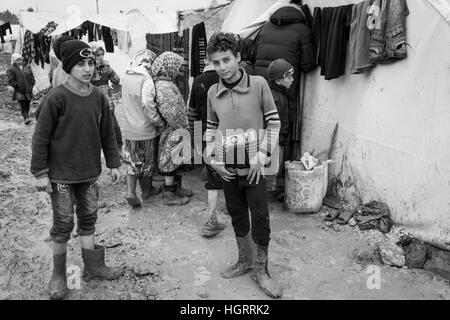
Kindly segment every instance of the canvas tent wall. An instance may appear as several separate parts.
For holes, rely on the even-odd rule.
[[[448,1],[420,0],[408,0],[409,14],[407,19],[408,59],[388,65],[379,65],[371,73],[360,75],[349,75],[329,82],[319,75],[319,68],[306,76],[302,136],[302,151],[327,152],[334,126],[339,122],[339,131],[333,157],[338,162],[331,169],[334,175],[340,174],[340,178],[346,187],[344,194],[346,200],[366,202],[370,200],[379,200],[389,204],[394,221],[405,226],[413,235],[446,249],[450,249],[450,125],[450,25],[444,18],[448,13],[438,11],[431,3],[438,2],[444,4],[440,9],[448,7]],[[305,0],[312,10],[316,6],[323,7],[359,3],[353,0]],[[243,0],[241,6],[241,13],[250,11]],[[254,22],[246,20],[249,26]]]

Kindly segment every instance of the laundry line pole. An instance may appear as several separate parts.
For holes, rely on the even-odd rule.
[[[97,14],[99,14],[99,11],[98,0],[96,0],[96,4]]]

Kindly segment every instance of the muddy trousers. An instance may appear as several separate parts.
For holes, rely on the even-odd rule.
[[[95,233],[95,224],[97,220],[98,202],[98,187],[96,182],[87,182],[83,183],[69,184],[52,183],[52,192],[50,195],[53,212],[53,225],[50,231],[51,240],[57,243],[66,243],[70,238],[71,233],[74,227],[74,207],[76,207],[77,221],[77,233],[81,236],[87,236]]]
[[[19,102],[21,109],[21,113],[25,121],[26,120],[30,117],[29,116],[30,106],[31,100],[19,100]]]
[[[258,245],[267,246],[270,240],[270,223],[265,180],[262,176],[258,184],[254,182],[251,185],[247,180],[247,176],[238,176],[233,180],[227,182],[223,180],[222,183],[227,209],[232,219],[232,223],[236,237],[244,237],[250,232],[250,225],[249,210],[250,208],[252,237],[253,241]]]

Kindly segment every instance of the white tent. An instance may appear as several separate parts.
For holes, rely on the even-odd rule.
[[[356,199],[360,201],[381,200],[390,206],[395,222],[404,226],[417,237],[446,249],[450,249],[450,125],[450,23],[449,0],[430,0],[424,1],[408,0],[410,14],[407,18],[408,58],[389,65],[378,65],[371,73],[359,75],[349,75],[330,81],[324,80],[317,70],[306,75],[302,135],[302,153],[315,149],[316,153],[327,151],[335,124],[340,123],[336,146],[333,157],[337,162],[331,171],[341,174],[341,178],[347,187],[345,196],[347,200]],[[256,18],[245,19],[245,13],[262,15],[267,9],[267,3],[260,10],[249,1],[237,0],[233,8],[239,8],[239,12],[230,12],[228,20],[233,21],[236,17],[245,20],[247,26],[253,25]],[[358,3],[358,0],[305,0],[312,12],[315,6],[324,7]],[[232,22],[226,21],[223,29],[227,31],[238,31],[227,27]]]

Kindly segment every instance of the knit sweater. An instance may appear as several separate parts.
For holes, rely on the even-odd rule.
[[[207,102],[208,114],[206,137],[206,141],[210,143],[214,140],[215,150],[207,150],[205,162],[210,162],[211,156],[215,156],[219,161],[223,161],[225,165],[237,168],[249,168],[248,159],[236,159],[237,151],[233,158],[228,157],[228,150],[230,146],[236,148],[245,148],[247,153],[250,157],[259,151],[270,157],[277,144],[280,127],[280,119],[268,84],[265,79],[259,76],[250,76],[241,68],[243,75],[240,82],[231,89],[226,88],[222,79],[209,89]]]
[[[37,178],[47,174],[52,182],[70,184],[91,181],[97,179],[101,172],[101,152],[102,148],[106,161],[106,167],[111,168],[120,168],[120,160],[112,122],[112,118],[107,99],[98,88],[91,86],[86,94],[79,93],[66,82],[50,91],[44,99],[42,110],[35,128],[32,143],[31,173]]]

